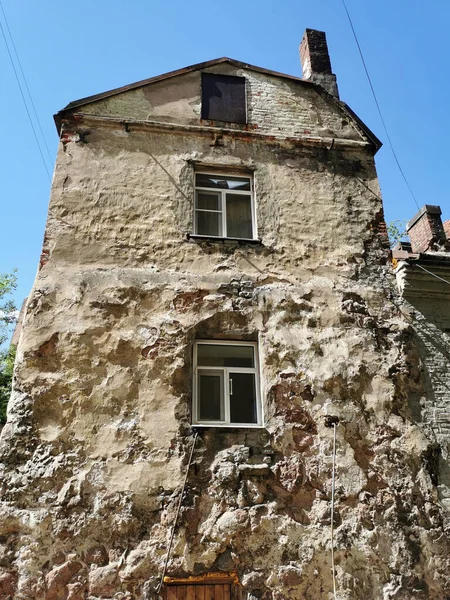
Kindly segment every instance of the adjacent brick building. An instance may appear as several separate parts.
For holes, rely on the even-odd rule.
[[[450,240],[441,219],[441,210],[439,206],[426,205],[407,223],[407,231],[411,242],[400,242],[393,252],[394,263],[398,287],[403,299],[402,310],[417,335],[421,364],[426,391],[426,398],[421,403],[416,416],[428,430],[428,436],[436,441],[429,458],[435,465],[435,480],[441,501],[450,511],[450,371],[449,367],[450,349]]]

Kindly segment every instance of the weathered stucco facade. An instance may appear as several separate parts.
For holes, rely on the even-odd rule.
[[[427,400],[412,328],[399,310],[393,294],[386,238],[374,160],[378,142],[345,105],[316,84],[223,59],[73,104],[57,116],[61,136],[39,273],[30,296],[20,342],[9,419],[1,434],[0,598],[61,600],[153,598],[162,574],[193,440],[192,419],[193,343],[200,338],[258,342],[261,427],[199,427],[166,573],[173,578],[235,572],[238,582],[234,593],[250,599],[332,599],[331,541],[330,537],[334,422],[336,426],[336,472],[334,522],[336,584],[339,599],[446,599],[450,595],[448,541],[444,532],[445,511],[438,497],[431,454],[434,442],[418,420],[416,407]],[[195,170],[245,174],[254,180],[254,241],[202,239],[193,235]],[[246,79],[247,125],[201,120],[201,74],[205,72],[242,77]]]

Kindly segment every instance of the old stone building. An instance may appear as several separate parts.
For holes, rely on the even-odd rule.
[[[52,600],[172,598],[274,600],[449,599],[449,548],[436,464],[438,441],[421,417],[429,399],[416,336],[394,287],[374,161],[380,142],[339,97],[323,33],[307,30],[301,46],[304,80],[224,58],[207,62],[69,104],[55,116],[60,139],[40,268],[26,308],[7,423],[1,434],[0,598]]]

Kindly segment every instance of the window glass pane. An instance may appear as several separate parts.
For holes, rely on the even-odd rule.
[[[250,191],[250,178],[246,177],[237,177],[216,175],[212,174],[210,175],[197,173],[196,176],[196,187],[203,187],[219,189],[224,189],[246,191]]]
[[[230,423],[257,423],[256,396],[256,390],[255,375],[251,373],[230,373],[229,376],[231,381],[230,390]]]
[[[253,238],[251,202],[250,196],[233,194],[226,194],[226,207],[227,229],[227,237],[246,238]]]
[[[221,210],[220,201],[220,194],[218,193],[199,192],[197,194],[197,202],[196,209],[217,210]]]
[[[198,365],[203,366],[241,367],[254,368],[254,350],[253,346],[229,345],[197,344],[197,357]]]
[[[223,372],[199,371],[198,377],[199,409],[199,421],[221,421],[224,419],[223,386]]]
[[[196,211],[196,233],[200,235],[218,236],[222,236],[222,213],[214,212],[200,211]]]

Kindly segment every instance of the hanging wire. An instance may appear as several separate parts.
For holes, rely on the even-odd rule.
[[[408,181],[400,163],[387,128],[375,90],[364,58],[353,23],[346,5],[345,0],[341,0],[349,21],[350,26],[354,37],[369,84],[387,139],[397,166],[408,189],[418,209],[420,210],[420,208],[415,195]]]
[[[431,275],[441,281],[449,285],[450,285],[450,282],[447,280],[424,268],[424,267],[417,263],[411,263],[413,267],[418,267],[427,273]]]
[[[5,44],[7,51],[15,76],[20,92],[24,106],[31,126],[38,150],[40,155],[46,172],[48,177],[49,181],[51,181],[51,177],[46,162],[34,125],[31,116],[25,97],[20,81],[9,46],[3,25],[0,20],[0,28]]]
[[[41,124],[27,81],[17,50],[9,25],[2,1],[0,0],[0,6],[6,28],[10,38],[15,57],[21,73],[22,77],[34,114],[42,139],[46,149],[49,160],[51,165],[53,164],[53,160],[48,146],[46,140]]]
[[[336,450],[336,424],[334,421],[333,426],[333,451],[332,474],[332,484],[331,507],[331,561],[332,571],[333,593],[334,600],[337,600],[336,589],[335,565],[334,558],[334,514],[335,492],[335,472]]]
[[[157,590],[158,595],[162,588],[169,560],[174,537],[176,527],[181,507],[185,489],[190,468],[193,456],[193,454],[196,442],[198,436],[198,432],[196,431],[192,444],[189,459],[181,492],[179,498],[175,519],[173,524],[168,548],[162,574]]]

